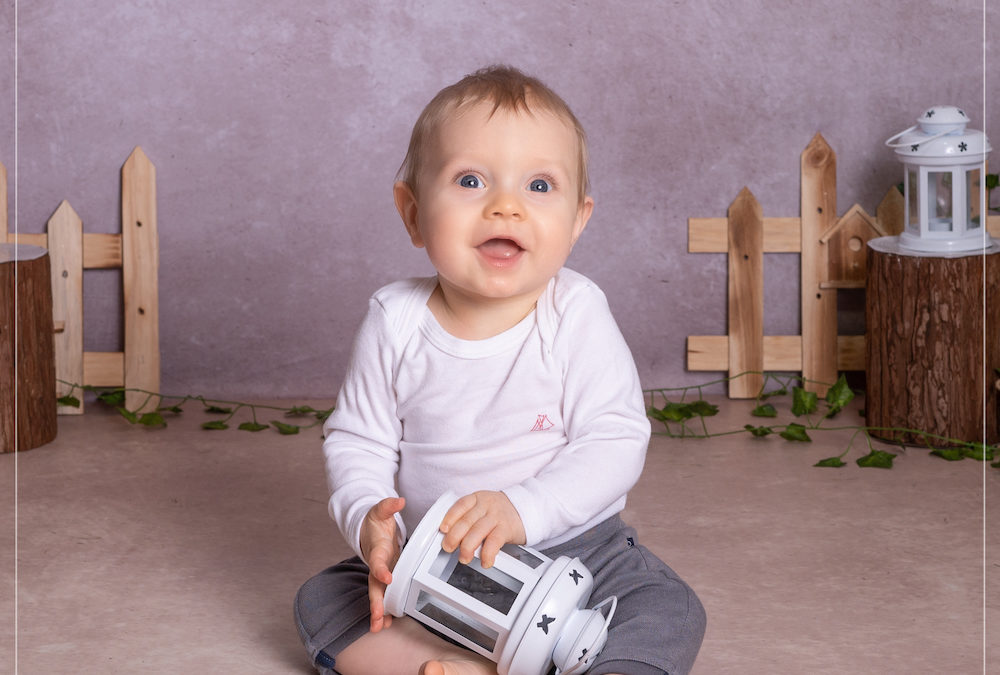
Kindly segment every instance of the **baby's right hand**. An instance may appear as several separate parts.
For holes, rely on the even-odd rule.
[[[371,619],[371,632],[377,632],[391,624],[392,616],[384,613],[384,598],[386,587],[392,581],[391,569],[395,564],[400,552],[397,534],[395,515],[405,507],[405,499],[396,497],[383,499],[370,509],[361,526],[360,537],[361,552],[369,569],[369,596]]]

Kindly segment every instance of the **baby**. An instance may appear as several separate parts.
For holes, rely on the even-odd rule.
[[[618,515],[642,470],[650,429],[634,362],[601,291],[589,280],[563,266],[594,210],[588,187],[586,138],[583,129],[565,102],[541,82],[510,67],[485,68],[442,90],[419,115],[393,196],[413,245],[425,249],[437,276],[392,283],[375,293],[360,329],[336,409],[325,424],[324,454],[331,493],[328,510],[357,555],[314,576],[299,591],[295,608],[299,631],[319,672],[347,675],[497,673],[495,664],[438,636],[411,618],[394,618],[383,610],[384,593],[403,540],[446,489],[461,495],[440,523],[444,549],[468,563],[480,547],[483,567],[491,566],[503,544],[527,544],[551,557],[579,557],[596,578],[592,598],[619,598],[605,647],[588,672],[634,675],[689,672],[706,629],[704,609],[693,591],[643,545]]]

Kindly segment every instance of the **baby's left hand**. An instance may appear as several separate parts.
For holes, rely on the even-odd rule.
[[[504,493],[496,491],[479,491],[461,498],[449,509],[440,526],[440,531],[446,534],[441,546],[447,553],[459,548],[459,561],[466,564],[470,562],[476,549],[482,546],[481,561],[484,568],[489,568],[494,564],[496,556],[502,546],[508,543],[526,544],[526,537],[521,517]]]

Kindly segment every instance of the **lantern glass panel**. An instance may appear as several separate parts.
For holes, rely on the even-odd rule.
[[[940,172],[931,170],[928,174],[928,229],[932,232],[948,232],[952,230],[953,218],[952,177],[951,171]]]
[[[907,166],[906,171],[907,185],[906,183],[907,205],[907,228],[919,233],[919,207],[918,200],[919,190],[918,186],[919,182],[919,169],[911,166]]]
[[[498,632],[476,619],[442,602],[438,599],[425,591],[421,591],[418,596],[415,608],[418,613],[461,636],[470,642],[477,645],[490,652],[494,651],[499,636]]]
[[[980,169],[977,168],[966,172],[966,203],[968,208],[967,227],[970,230],[979,228],[981,224],[981,196]]]
[[[506,544],[501,549],[502,552],[533,569],[539,567],[544,561],[540,558],[524,548],[520,546],[512,544]]]
[[[431,569],[432,573],[451,587],[495,610],[504,614],[508,613],[515,602],[518,594],[523,586],[523,582],[502,571],[495,566],[485,570],[481,565],[480,559],[475,556],[469,564],[458,563],[458,551],[451,553],[442,551]]]

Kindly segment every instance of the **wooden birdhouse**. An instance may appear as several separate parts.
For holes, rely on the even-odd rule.
[[[859,205],[855,204],[849,211],[836,222],[820,239],[822,244],[826,245],[828,254],[828,271],[826,288],[863,288],[865,284],[868,241],[877,237],[885,236],[876,219],[865,212]]]

